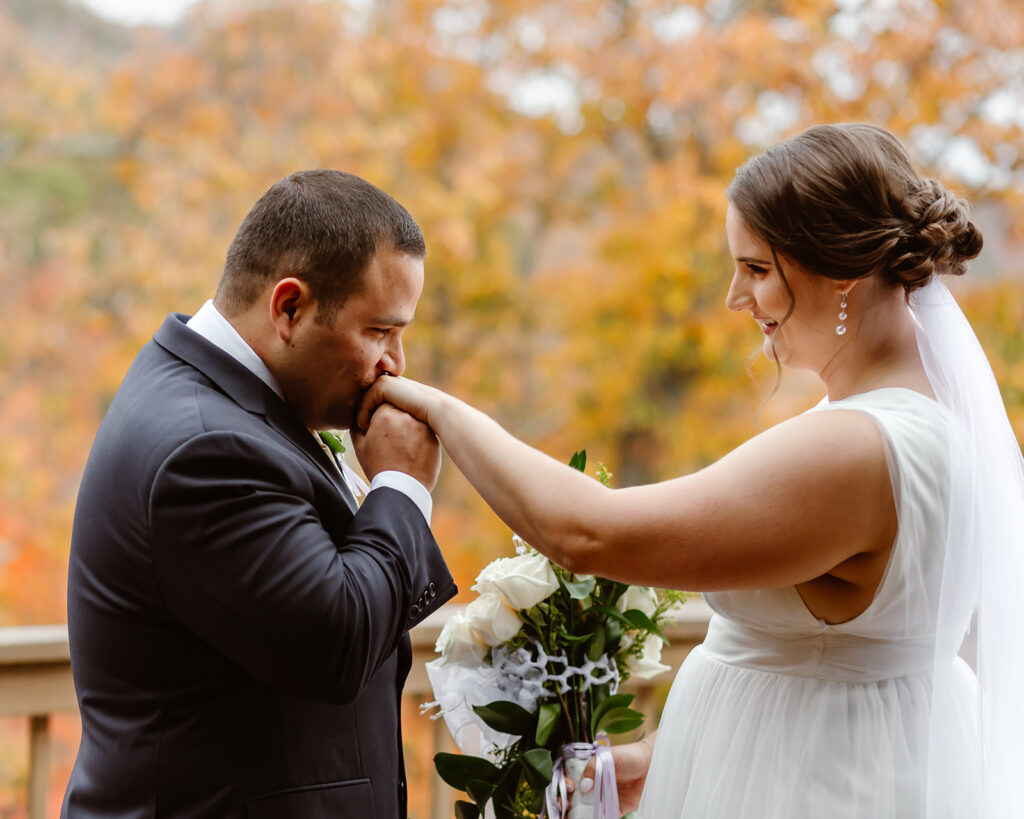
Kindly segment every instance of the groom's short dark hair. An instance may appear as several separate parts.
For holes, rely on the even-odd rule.
[[[305,281],[319,304],[319,320],[330,321],[336,311],[361,285],[362,273],[378,251],[397,251],[421,259],[427,251],[421,230],[405,208],[383,191],[355,175],[341,171],[320,169],[296,172],[275,184],[258,200],[243,221],[228,250],[225,266],[216,297],[218,306],[230,317],[251,306],[268,284],[290,275]]]

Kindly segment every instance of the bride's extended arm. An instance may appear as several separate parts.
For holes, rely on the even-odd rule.
[[[575,510],[600,506],[613,493],[598,482],[519,441],[487,415],[443,392],[407,379],[384,376],[378,380],[364,400],[359,419],[359,426],[365,428],[373,408],[385,402],[394,404],[430,426],[434,430],[453,462],[498,515],[523,539],[558,562],[570,568],[599,545],[591,541],[591,530]]]
[[[405,379],[383,377],[367,392],[358,423],[364,428],[374,407],[388,401],[432,426],[453,462],[500,517],[538,550],[578,573],[593,573],[634,583],[697,590],[782,587],[818,577],[849,558],[891,544],[893,504],[882,438],[873,422],[863,413],[839,410],[808,413],[767,430],[700,472],[658,484],[613,490],[517,440],[486,415],[443,392]]]

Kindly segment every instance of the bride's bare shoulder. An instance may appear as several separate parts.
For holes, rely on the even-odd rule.
[[[727,464],[734,460],[742,461],[763,460],[777,466],[785,466],[789,469],[802,466],[814,472],[849,469],[857,464],[868,464],[880,457],[884,461],[885,454],[882,434],[876,421],[867,413],[852,407],[831,407],[827,409],[809,411],[783,421],[761,432],[722,458],[717,464]]]

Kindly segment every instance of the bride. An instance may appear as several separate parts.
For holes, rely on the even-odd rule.
[[[763,335],[765,354],[779,364],[818,374],[828,394],[817,406],[762,433],[697,473],[653,485],[610,490],[518,441],[483,414],[438,390],[400,378],[381,377],[363,401],[360,427],[382,401],[399,406],[433,428],[454,462],[502,519],[534,547],[577,573],[599,574],[625,582],[703,591],[714,613],[705,642],[689,655],[672,686],[655,740],[615,748],[623,809],[636,806],[644,819],[715,817],[734,819],[969,817],[1018,815],[1024,802],[1023,644],[1016,631],[1024,606],[1022,461],[987,362],[969,326],[936,274],[962,274],[983,243],[961,200],[915,171],[898,139],[874,125],[816,126],[745,163],[728,189],[727,236],[735,267],[726,302],[729,309],[748,312]],[[956,651],[978,609],[981,685]]]

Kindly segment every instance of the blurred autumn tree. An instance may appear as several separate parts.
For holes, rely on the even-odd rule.
[[[953,1],[711,0],[695,3],[613,0],[392,0],[200,4],[178,29],[124,31],[77,13],[77,28],[59,0],[36,5],[21,0],[0,17],[0,38],[8,81],[0,106],[4,133],[0,164],[0,250],[11,312],[0,354],[3,366],[0,545],[6,564],[0,591],[0,620],[14,622],[62,618],[61,574],[76,483],[93,432],[132,355],[170,309],[193,311],[213,289],[227,243],[248,207],[274,181],[299,167],[330,166],[352,170],[395,194],[421,222],[430,243],[428,284],[409,345],[410,373],[468,397],[559,457],[585,444],[627,483],[658,479],[700,466],[754,431],[755,397],[742,364],[757,340],[748,322],[727,315],[722,303],[729,268],[723,238],[724,187],[737,163],[768,144],[815,121],[872,120],[908,139],[921,161],[1015,225],[1020,224],[1021,73],[1024,12],[1011,0]],[[455,476],[447,475],[439,493],[437,524],[464,587],[481,561],[506,545],[500,528]],[[1006,301],[1020,265],[972,287],[969,298],[1020,422],[1019,300]]]
[[[1024,224],[1022,157],[1024,112],[1024,7],[1016,0],[427,0],[202,2],[174,29],[122,29],[57,0],[6,0],[0,4],[0,51],[5,78],[0,101],[0,267],[8,308],[0,348],[0,624],[63,620],[65,555],[77,483],[97,423],[135,352],[170,310],[194,311],[213,291],[229,239],[251,204],[272,182],[301,167],[337,167],[356,172],[395,195],[418,219],[428,240],[427,286],[407,346],[410,374],[466,397],[560,459],[582,446],[611,467],[618,485],[660,479],[700,467],[754,432],[759,395],[744,366],[760,339],[756,326],[723,308],[730,266],[724,240],[724,190],[736,165],[771,143],[816,122],[869,120],[890,128],[910,144],[920,164],[971,197],[987,229],[988,250],[958,290],[991,355],[1019,434],[1024,430],[1020,225]],[[436,492],[435,528],[464,590],[484,561],[507,548],[507,533],[450,469]],[[787,389],[769,405],[770,421],[809,403],[806,383],[786,375]]]

